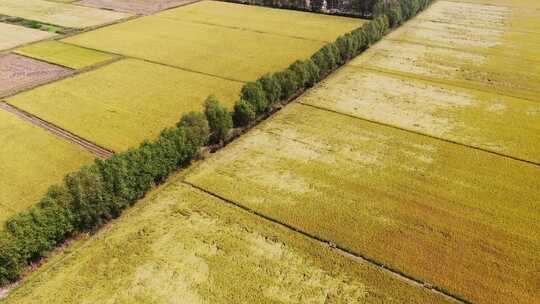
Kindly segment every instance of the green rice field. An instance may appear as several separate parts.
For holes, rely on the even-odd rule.
[[[90,66],[112,60],[114,56],[100,52],[90,50],[56,41],[46,41],[17,49],[15,52],[22,55],[40,60],[59,65],[74,69],[86,68]]]

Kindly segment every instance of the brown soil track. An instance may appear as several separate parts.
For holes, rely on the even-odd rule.
[[[33,115],[15,107],[3,101],[0,101],[0,108],[15,115],[28,122],[32,124],[42,128],[72,143],[80,146],[99,157],[104,159],[112,156],[114,152],[82,138],[49,122],[43,120]]]

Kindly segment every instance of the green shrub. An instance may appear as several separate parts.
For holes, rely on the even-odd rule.
[[[210,143],[217,143],[221,141],[225,140],[233,124],[232,122],[232,118],[227,109],[219,104],[218,100],[213,96],[209,96],[206,100],[204,105],[205,109],[204,112],[208,121],[211,133],[210,138]]]
[[[246,102],[250,103],[257,114],[262,114],[267,110],[269,103],[267,99],[266,94],[260,82],[247,82],[243,87],[241,91],[241,99],[245,100]]]
[[[298,81],[296,73],[289,69],[283,71],[274,75],[278,80],[280,84],[281,90],[281,100],[287,100],[295,94],[299,89],[297,85],[299,81]]]
[[[304,64],[308,74],[308,78],[306,84],[308,87],[312,87],[314,85],[321,79],[320,76],[320,72],[319,67],[315,64],[313,60],[308,59],[304,61]]]
[[[252,105],[245,100],[241,99],[242,100],[237,101],[234,108],[233,117],[234,127],[242,127],[246,126],[250,123],[255,120],[256,116],[255,110],[253,109]]]
[[[205,115],[201,113],[195,112],[190,112],[183,115],[180,121],[177,126],[184,129],[186,133],[186,137],[192,146],[201,147],[208,142],[210,131],[209,125]]]
[[[299,60],[297,60],[292,64],[290,65],[289,70],[291,70],[296,76],[295,78],[297,82],[296,85],[297,88],[301,88],[305,87],[310,77],[309,72],[304,62]]]
[[[266,95],[266,98],[269,104],[272,104],[278,101],[279,101],[281,94],[281,88],[279,80],[273,75],[267,74],[263,76],[257,81],[260,85],[261,85]]]

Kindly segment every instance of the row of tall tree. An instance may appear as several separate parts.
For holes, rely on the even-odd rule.
[[[296,95],[314,85],[334,70],[359,54],[384,36],[390,27],[397,26],[428,5],[430,0],[405,0],[392,2],[385,1],[377,7],[377,17],[357,29],[340,37],[335,41],[324,46],[309,59],[295,62],[285,70],[274,74],[268,74],[253,82],[246,83],[232,113],[211,95],[205,102],[203,113],[192,112],[183,116],[176,126],[163,130],[154,141],[145,141],[138,147],[115,155],[105,160],[97,159],[94,163],[66,176],[61,184],[52,186],[44,197],[32,208],[9,219],[0,233],[0,285],[17,280],[30,263],[37,260],[68,238],[81,232],[95,229],[121,214],[123,210],[144,196],[152,187],[165,181],[171,173],[186,165],[199,154],[203,145],[220,143],[228,139],[232,127],[245,127],[253,123],[259,117],[268,113],[277,103],[286,104]]]

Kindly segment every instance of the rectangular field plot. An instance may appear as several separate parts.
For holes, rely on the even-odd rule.
[[[228,205],[224,202],[176,181],[165,186],[139,203],[118,222],[89,239],[74,244],[74,250],[60,255],[49,262],[53,267],[42,267],[12,293],[4,302],[8,304],[57,303],[104,303],[131,304],[135,298],[137,303],[323,303],[329,299],[334,303],[419,303],[450,303],[417,286],[411,286],[368,265],[342,256],[328,248],[298,234]]]
[[[326,15],[279,9],[272,9],[260,6],[242,5],[231,3],[215,1],[202,1],[176,10],[170,10],[159,14],[160,17],[214,25],[259,32],[313,40],[330,42],[335,40],[338,36],[351,31],[361,26],[365,21],[361,19]]]
[[[475,90],[471,90],[386,74],[364,70],[351,66],[343,68],[319,86],[305,94],[301,100],[303,103],[410,130],[526,160],[540,164],[540,103]]]
[[[47,32],[15,25],[4,23],[0,23],[0,33],[3,33],[0,37],[0,50],[10,49],[21,45],[49,38],[55,36],[55,34]]]
[[[62,67],[14,54],[0,54],[0,96],[5,96],[27,88],[51,81],[64,76],[69,75],[71,71]]]
[[[116,62],[96,70],[81,74],[11,97],[6,101],[43,119],[51,122],[84,138],[115,151],[121,151],[137,145],[145,139],[153,139],[163,128],[175,126],[183,113],[202,110],[203,100],[212,93],[232,108],[232,104],[238,97],[242,83],[235,82],[132,59],[128,59]]]
[[[383,40],[374,46],[362,55],[353,60],[349,64],[412,77],[475,89],[479,89],[540,102],[540,64],[534,61],[529,61],[516,57],[491,55],[478,53],[474,53],[453,49],[434,47],[427,45],[387,40]]]
[[[517,7],[486,5],[469,3],[446,1],[437,1],[427,10],[418,15],[415,19],[426,20],[451,24],[470,26],[480,29],[489,30],[489,29],[509,31],[516,31],[535,34],[540,34],[540,10]]]
[[[487,5],[500,6],[506,6],[524,8],[529,8],[540,9],[540,2],[536,0],[449,0],[452,1],[461,3],[465,2],[466,3],[474,3]]]
[[[296,60],[308,58],[325,44],[323,42],[258,32],[253,30],[242,29],[187,21],[182,18],[183,11],[189,9],[189,5],[158,14],[103,28],[65,39],[65,42],[90,48],[144,59],[229,79],[248,81],[254,80],[266,73],[282,70]],[[321,30],[320,37],[328,37],[336,33],[334,23],[341,24],[341,20],[330,16],[324,16],[324,24],[328,31]],[[265,14],[253,12],[247,20],[259,19],[258,24],[275,24],[272,18],[266,23]],[[297,12],[290,12],[290,18],[283,17],[282,22],[292,29],[297,23]],[[236,4],[239,13],[249,16],[244,12],[245,6]],[[217,16],[213,22],[217,23],[221,18],[229,18],[225,16]],[[296,36],[303,36],[302,28],[300,27]],[[304,30],[309,33],[312,29]],[[272,9],[264,8],[263,11]]]
[[[81,6],[64,3],[41,0],[2,0],[0,3],[0,14],[34,20],[56,25],[73,28],[80,28],[91,27],[110,23],[131,16],[130,14],[85,7]]]
[[[78,5],[82,5],[86,6],[99,8],[103,8],[111,10],[127,12],[138,14],[143,14],[147,15],[152,14],[159,11],[178,6],[190,3],[197,0],[82,0],[77,2]]]
[[[540,172],[537,166],[496,156],[491,154],[303,105],[291,105],[256,129],[200,164],[187,177],[187,181],[213,193],[358,253],[476,303],[532,303],[540,297],[538,282],[540,239],[540,191],[538,187]]]
[[[36,203],[51,185],[61,181],[65,174],[78,169],[82,165],[90,162],[94,157],[83,149],[62,140],[46,131],[32,125],[5,111],[0,109],[0,171],[2,175],[0,179],[0,190],[2,194],[0,200],[0,229],[3,229],[3,225],[6,219],[12,215],[26,209]]]
[[[96,64],[105,62],[114,59],[113,55],[103,53],[56,41],[46,41],[17,49],[15,52],[22,55],[74,69],[79,69],[91,66]]]
[[[415,19],[388,35],[386,39],[417,43],[446,48],[455,48],[461,50],[472,52],[479,52],[485,54],[507,56],[523,59],[527,63],[533,61],[540,62],[538,54],[540,47],[540,33],[536,34],[516,31],[509,31],[502,29],[489,29],[456,24],[451,24],[419,19]]]

